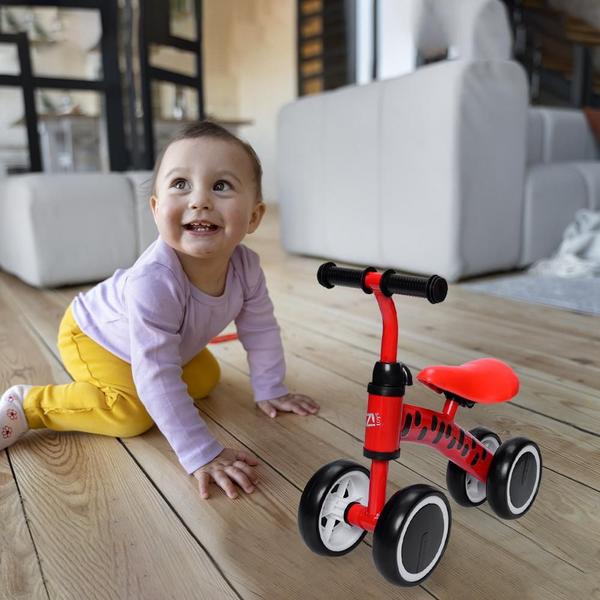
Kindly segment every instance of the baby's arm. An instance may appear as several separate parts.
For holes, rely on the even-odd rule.
[[[180,348],[180,325],[183,319],[183,308],[185,304],[183,293],[169,271],[165,268],[166,272],[150,271],[140,276],[130,277],[125,285],[125,298],[129,323],[131,362],[133,377],[139,397],[150,415],[173,449],[185,470],[190,474],[217,457],[225,449],[210,433],[205,422],[201,419],[182,379]]]
[[[290,394],[283,382],[285,375],[285,362],[280,330],[274,315],[273,305],[268,293],[265,276],[259,263],[258,255],[245,248],[247,278],[251,287],[246,292],[243,307],[235,321],[240,340],[247,352],[247,357],[250,369],[251,381],[257,405],[264,412],[270,416],[275,417],[278,410],[304,415],[317,413],[319,405],[309,397],[299,394]]]

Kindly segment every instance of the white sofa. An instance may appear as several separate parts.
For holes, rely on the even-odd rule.
[[[355,263],[397,268],[412,272],[441,274],[452,281],[470,276],[522,267],[551,254],[559,245],[564,231],[579,207],[600,210],[600,167],[598,145],[582,111],[528,107],[526,75],[516,61],[445,61],[423,68],[402,77],[301,98],[282,108],[278,123],[278,177],[283,246],[290,252]]]
[[[0,268],[17,276],[33,286],[44,287],[99,281],[113,274],[115,269],[129,267],[156,237],[157,233],[148,202],[148,184],[151,172],[132,172],[128,173],[34,174],[11,176],[0,180]]]
[[[452,280],[479,274],[522,267],[553,253],[578,208],[600,209],[600,167],[598,147],[582,111],[528,107],[528,85],[520,65],[510,62],[512,39],[505,6],[498,0],[382,0],[380,6],[388,27],[381,34],[379,62],[383,78],[400,72],[403,76],[361,86],[352,86],[300,99],[283,108],[278,121],[278,178],[284,247],[292,252],[358,263],[401,268],[412,272],[436,272]],[[454,59],[419,68],[419,60],[406,64],[406,57],[425,55],[445,46]],[[400,38],[388,35],[395,27],[404,32]]]
[[[281,109],[278,124],[278,177],[283,244],[287,251],[351,262],[442,275],[451,280],[517,266],[521,250],[522,193],[526,162],[527,82],[522,67],[511,61],[446,61],[429,66],[405,76],[361,86],[351,86],[297,100]]]

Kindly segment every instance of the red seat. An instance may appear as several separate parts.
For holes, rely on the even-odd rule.
[[[502,361],[491,358],[483,358],[468,362],[459,366],[430,366],[423,369],[417,376],[418,380],[438,393],[451,392],[470,401],[489,404],[507,401],[514,397],[519,391],[519,379],[511,367]]]

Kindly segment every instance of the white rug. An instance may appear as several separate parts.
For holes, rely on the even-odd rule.
[[[521,273],[484,281],[476,281],[462,284],[462,287],[475,291],[531,303],[536,303],[590,315],[600,315],[600,278],[569,278],[546,276],[542,277],[525,273]]]

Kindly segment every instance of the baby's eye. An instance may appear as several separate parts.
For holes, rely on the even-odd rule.
[[[171,187],[173,187],[177,189],[178,190],[184,190],[188,182],[184,179],[177,179],[172,182]]]
[[[233,189],[230,183],[224,180],[220,180],[215,183],[213,187],[214,191],[226,191],[229,189]]]

